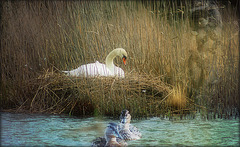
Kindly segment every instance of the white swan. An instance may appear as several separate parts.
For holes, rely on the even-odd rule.
[[[79,67],[73,70],[69,71],[61,71],[67,74],[69,76],[77,76],[90,77],[103,76],[107,77],[110,76],[110,77],[114,76],[124,78],[124,71],[120,68],[115,66],[113,62],[114,58],[117,56],[118,56],[122,58],[125,65],[126,65],[127,52],[122,48],[117,48],[110,52],[106,58],[106,65],[98,62],[97,60],[95,63],[93,63],[82,65]]]

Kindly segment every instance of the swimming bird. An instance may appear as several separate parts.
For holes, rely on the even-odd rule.
[[[119,129],[119,133],[123,138],[125,141],[128,140],[137,140],[141,138],[142,136],[141,132],[135,127],[134,126],[130,124],[131,118],[131,116],[128,110],[124,110],[121,112],[120,119],[120,124],[118,125]]]
[[[122,58],[124,64],[126,65],[127,53],[124,48],[117,48],[115,49],[109,53],[105,60],[106,64],[99,63],[97,60],[95,63],[93,63],[85,64],[75,69],[68,71],[61,71],[67,74],[69,76],[74,76],[91,77],[95,77],[99,76],[108,77],[115,77],[113,76],[124,78],[125,76],[124,71],[119,67],[115,66],[113,62],[114,58],[118,56],[121,58]]]
[[[123,139],[121,135],[119,134],[118,125],[115,123],[110,123],[106,126],[108,127],[105,129],[104,139],[103,137],[100,137],[94,140],[92,144],[92,147],[114,147],[127,146],[127,144]]]
[[[141,132],[135,127],[134,126],[130,124],[131,118],[131,116],[128,110],[123,110],[121,113],[120,118],[120,122],[117,127],[117,130],[118,128],[120,136],[124,139],[117,137],[117,142],[123,144],[124,144],[125,141],[136,140],[141,138],[142,136]],[[92,145],[94,147],[101,147],[105,145],[106,144],[106,140],[105,137],[99,137],[95,139],[94,138]]]

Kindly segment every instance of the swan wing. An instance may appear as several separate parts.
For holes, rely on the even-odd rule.
[[[105,76],[113,76],[113,73],[107,68],[105,64],[100,63],[97,61],[94,63],[86,64],[82,65],[79,67],[70,71],[61,71],[67,74],[69,76],[81,76],[88,77]]]
[[[123,78],[125,77],[125,74],[123,70],[119,67],[114,66],[114,76],[120,77]]]
[[[107,77],[110,76],[114,76],[114,74],[105,66],[107,65],[97,62],[96,61],[94,69],[98,70],[97,71],[97,75],[99,76],[103,76]]]
[[[90,68],[91,66],[91,64],[87,64],[86,65],[82,65],[75,69],[68,71],[61,71],[67,74],[69,76],[78,76],[76,77],[81,76],[79,77],[83,76],[86,76],[87,75],[87,71],[88,67],[87,69],[88,65],[89,65]]]
[[[83,75],[84,71],[83,73],[84,69],[83,71],[84,67],[83,65],[75,69],[68,71],[61,71],[64,73],[68,76],[79,76]]]

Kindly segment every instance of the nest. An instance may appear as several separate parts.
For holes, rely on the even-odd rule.
[[[163,82],[161,77],[155,77],[147,75],[132,74],[126,75],[126,78],[106,77],[97,77],[93,78],[77,77],[70,77],[60,73],[46,71],[36,79],[30,82],[34,88],[32,88],[35,93],[32,99],[28,101],[29,109],[33,112],[48,112],[56,114],[65,113],[82,116],[85,115],[99,115],[114,116],[118,117],[120,112],[124,109],[128,109],[134,117],[143,116],[156,116],[161,114],[165,114],[169,112],[169,102],[168,100],[173,90],[172,86]]]

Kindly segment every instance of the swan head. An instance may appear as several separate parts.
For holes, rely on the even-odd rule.
[[[128,110],[124,110],[121,112],[120,119],[122,124],[130,123],[131,119],[131,116]]]
[[[127,53],[125,49],[121,48],[117,48],[115,49],[111,52],[115,52],[116,56],[118,56],[123,59],[123,62],[126,66]]]
[[[120,56],[118,57],[122,58],[124,64],[126,65],[127,53],[125,49],[121,48],[118,48],[114,49],[114,50],[110,52],[106,58],[106,64],[113,64],[113,60],[116,56]]]
[[[123,139],[121,135],[119,134],[118,125],[115,123],[109,123],[107,126],[106,130],[105,131],[105,139],[108,140],[113,138],[117,138],[117,137],[121,139]]]
[[[119,55],[121,59],[122,58],[124,65],[126,65],[127,53],[125,50],[126,49],[121,48],[117,48],[117,49],[119,52],[118,57]]]

